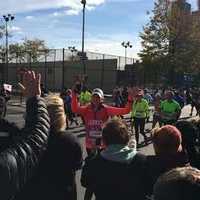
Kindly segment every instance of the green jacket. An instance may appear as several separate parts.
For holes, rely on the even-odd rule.
[[[147,101],[148,100],[142,99],[140,100],[142,101],[134,101],[132,106],[132,110],[131,117],[141,118],[145,118],[149,117],[149,105]]]

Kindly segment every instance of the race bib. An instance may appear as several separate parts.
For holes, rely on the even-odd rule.
[[[89,137],[94,138],[102,138],[102,131],[91,130],[93,131],[89,131]]]
[[[144,112],[143,111],[139,112],[141,111],[136,111],[135,116],[135,117],[139,117],[139,118],[144,116]]]

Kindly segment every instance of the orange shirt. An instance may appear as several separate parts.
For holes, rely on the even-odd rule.
[[[102,135],[102,131],[103,125],[108,119],[111,116],[128,114],[130,112],[131,108],[131,102],[130,104],[129,102],[125,108],[118,108],[102,104],[100,105],[98,110],[96,112],[93,108],[93,106],[91,103],[88,105],[84,106],[80,106],[78,102],[77,97],[75,93],[73,93],[72,96],[72,111],[79,114],[84,118],[86,130],[86,148],[92,149],[97,147],[96,142],[97,139],[101,139]],[[102,140],[101,141],[100,147],[99,145],[98,148],[103,148],[104,146]]]

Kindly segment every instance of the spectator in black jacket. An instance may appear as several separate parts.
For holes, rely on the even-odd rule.
[[[0,119],[4,118],[6,114],[6,101],[4,97],[2,96],[0,96]]]
[[[124,199],[126,200],[131,198],[134,199],[141,200],[145,199],[145,173],[144,169],[145,165],[145,156],[141,155],[137,153],[135,148],[130,148],[128,145],[130,137],[126,125],[119,119],[113,119],[105,125],[102,135],[106,146],[105,150],[103,150],[95,156],[91,156],[87,158],[84,167],[83,166],[81,181],[82,185],[91,191],[93,191],[96,197],[96,200],[120,200]]]
[[[35,72],[27,71],[23,76],[23,89],[24,93],[27,98],[26,117],[26,123],[24,128],[20,134],[20,136],[16,136],[12,141],[13,142],[8,141],[8,145],[1,149],[0,156],[0,200],[7,200],[14,199],[17,193],[23,189],[29,180],[35,172],[43,154],[46,149],[46,146],[50,127],[48,114],[45,103],[40,97],[41,92],[40,89],[40,75],[35,75]],[[6,129],[5,123],[0,120],[4,124],[0,124],[0,132],[5,131],[10,127],[8,125]],[[11,133],[8,129],[8,135]]]
[[[47,98],[47,106],[50,118],[51,129],[48,143],[48,147],[42,160],[40,163],[39,168],[36,175],[32,178],[27,186],[18,196],[17,200],[75,200],[77,199],[76,184],[75,178],[76,170],[80,169],[82,165],[82,149],[79,142],[77,138],[71,134],[65,131],[66,125],[66,116],[65,116],[63,100],[59,96],[52,95]]]
[[[198,141],[199,143],[199,134],[198,136],[199,131],[197,126],[195,123],[195,121],[187,121],[181,120],[183,121],[180,121],[175,124],[176,126],[180,131],[182,135],[182,143],[183,149],[187,152],[191,166],[200,169],[200,154],[198,150],[199,146]],[[198,120],[197,123],[199,123]]]
[[[149,195],[151,195],[153,191],[153,186],[160,175],[174,168],[179,167],[190,166],[189,161],[187,153],[183,150],[182,143],[182,139],[180,131],[175,127],[171,125],[166,125],[162,127],[154,129],[153,135],[152,139],[155,152],[156,155],[151,155],[147,156],[147,161],[146,166],[148,173],[148,179],[147,177],[146,182],[148,185],[148,191]]]
[[[187,167],[183,167],[185,168],[177,168],[170,171],[166,173],[160,177],[159,178],[154,186],[154,200],[199,200],[200,196],[200,171],[195,168]]]

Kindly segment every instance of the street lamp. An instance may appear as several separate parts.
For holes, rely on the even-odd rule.
[[[125,42],[124,40],[121,44],[125,49],[125,66],[127,62],[126,63],[127,59],[127,48],[132,48],[132,43],[131,45],[130,41]]]
[[[73,60],[73,53],[79,51],[74,47],[76,46],[70,46],[67,48],[71,51],[72,55],[72,62]]]
[[[7,15],[3,15],[3,18],[5,22],[5,30],[6,34],[5,32],[6,40],[6,50],[5,55],[6,65],[6,69],[4,70],[5,74],[4,73],[5,77],[3,78],[5,78],[7,82],[8,78],[8,61],[9,63],[8,56],[8,52],[9,48],[8,43],[8,23],[9,21],[13,21],[15,19],[14,15],[8,14]]]
[[[85,62],[84,60],[86,56],[85,55],[84,49],[85,37],[85,14],[86,0],[81,0],[81,4],[83,5],[83,13],[82,28],[82,58],[84,70],[84,75],[86,73],[86,69]]]

